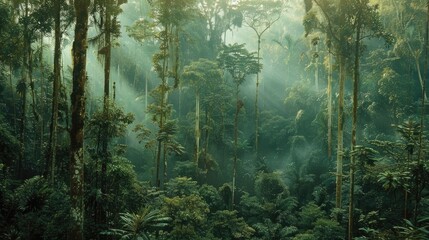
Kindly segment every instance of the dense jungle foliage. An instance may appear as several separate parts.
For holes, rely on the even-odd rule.
[[[171,239],[184,240],[249,239],[316,240],[330,239],[429,239],[429,141],[427,134],[429,108],[427,103],[429,6],[426,0],[92,0],[0,0],[0,239]]]

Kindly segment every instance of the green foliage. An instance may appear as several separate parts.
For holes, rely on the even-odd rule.
[[[333,220],[320,218],[316,221],[315,226],[313,230],[314,237],[319,240],[335,240],[333,239],[339,240],[344,239],[345,233],[345,229],[341,226],[340,226],[338,222]]]
[[[392,110],[394,115],[396,119],[401,119],[405,116],[402,116],[407,105],[412,102],[412,95],[402,90],[410,87],[411,83],[408,81],[402,81],[403,76],[402,76],[396,71],[390,67],[387,67],[383,69],[381,77],[378,81],[378,93],[388,100],[389,105],[392,106]]]
[[[418,239],[425,240],[429,239],[429,226],[428,228],[429,219],[427,216],[426,218],[420,219],[417,224],[413,224],[410,220],[404,218],[405,226],[402,226],[394,227],[400,231],[400,236],[404,239]]]
[[[261,151],[264,151],[265,149],[269,149],[268,153],[270,153],[272,149],[276,149],[280,152],[285,152],[287,147],[285,143],[291,135],[295,133],[295,123],[292,118],[287,118],[274,112],[262,112],[260,117],[261,121],[260,141],[261,143]]]
[[[39,238],[44,239],[62,239],[66,238],[72,222],[71,211],[68,190],[63,183],[59,183],[54,187],[50,187],[45,179],[39,176],[34,177],[26,180],[17,188],[12,193],[8,186],[2,186],[1,193],[1,200],[2,204],[1,218],[9,221],[5,222],[0,221],[3,229],[0,232],[2,238],[31,239]],[[7,206],[7,211],[3,208]]]
[[[127,128],[134,120],[134,115],[131,113],[125,113],[123,109],[118,106],[112,101],[108,101],[108,106],[106,106],[107,110],[100,109],[94,113],[88,123],[88,135],[94,137],[98,136],[100,132],[104,129],[108,129],[108,132],[106,136],[110,139],[112,138],[124,136],[126,132]]]
[[[205,201],[208,205],[210,210],[210,212],[215,212],[215,211],[220,209],[225,208],[225,206],[222,201],[219,191],[214,186],[206,184],[203,184],[199,189],[199,194]]]
[[[179,155],[183,154],[185,151],[184,147],[178,142],[175,140],[174,135],[178,132],[177,121],[173,120],[169,120],[160,128],[158,133],[157,140],[165,143],[169,153],[175,153]]]
[[[385,170],[387,171],[380,172],[378,176],[378,180],[377,180],[382,186],[385,190],[394,190],[400,188],[404,189],[408,189],[408,183],[411,178],[409,172],[395,171]]]
[[[292,240],[316,240],[317,238],[311,233],[302,233],[298,234],[294,237],[293,236]]]
[[[187,196],[192,194],[196,194],[198,192],[197,183],[197,182],[188,177],[179,177],[172,179],[166,183],[166,187],[165,191],[167,197],[182,196]]]
[[[197,167],[195,161],[187,160],[189,161],[179,161],[175,163],[174,170],[175,174],[179,177],[183,177],[185,176],[190,177],[193,179],[197,179],[198,177],[198,175],[196,171]]]
[[[239,2],[238,10],[242,12],[244,22],[251,28],[255,31],[259,39],[262,34],[272,26],[276,21],[280,19],[283,10],[284,4],[282,0],[244,0]]]
[[[302,208],[299,214],[299,226],[303,229],[312,229],[315,227],[317,220],[321,218],[326,217],[326,214],[322,211],[320,207],[315,204],[314,202],[310,202]]]
[[[367,166],[372,166],[375,164],[377,151],[371,148],[358,145],[356,145],[354,151],[353,149],[350,153],[351,156],[355,156],[358,160],[361,167],[361,169],[362,169]]]
[[[3,117],[0,114],[0,139],[2,139],[0,142],[0,162],[5,165],[2,167],[11,167],[15,161],[19,158],[19,152],[20,146],[19,142],[17,138],[12,132],[10,128],[6,123]]]
[[[191,62],[190,65],[184,67],[182,77],[185,82],[187,82],[190,87],[195,89],[196,92],[202,94],[211,94],[215,87],[219,85],[222,80],[222,72],[218,66],[217,62],[206,59],[200,59],[197,61]]]
[[[250,53],[244,48],[244,44],[225,45],[221,50],[218,57],[219,65],[224,69],[229,72],[237,86],[241,85],[245,80],[247,75],[259,73],[263,65],[259,64],[255,55],[255,53]]]
[[[171,221],[171,218],[165,216],[157,209],[151,209],[148,207],[142,209],[139,213],[122,213],[120,216],[122,225],[122,229],[111,229],[104,232],[104,234],[118,236],[122,240],[150,240],[155,233],[167,227]]]
[[[284,194],[286,196],[290,195],[289,194],[287,188],[283,181],[281,180],[280,175],[279,173],[259,173],[256,178],[255,185],[255,189],[257,194],[263,201],[274,202],[281,196]]]
[[[92,5],[92,9],[91,11],[93,20],[95,25],[100,29],[102,33],[98,36],[97,36],[90,40],[97,40],[108,30],[113,38],[119,38],[120,34],[120,23],[117,19],[117,16],[122,12],[121,5],[127,2],[127,0],[114,1],[106,0],[108,1],[99,0],[95,0]],[[106,29],[105,25],[107,20],[105,18],[104,20],[106,11],[108,11],[111,18],[111,24],[110,29]]]
[[[0,61],[4,62],[12,66],[18,65],[18,59],[22,53],[22,43],[21,39],[16,36],[22,36],[22,30],[23,32],[22,26],[18,24],[13,20],[12,9],[10,6],[2,1],[0,4],[0,22],[2,23],[0,29],[0,42],[2,43],[2,47],[0,49]]]
[[[207,233],[207,229],[206,225],[207,221],[207,215],[209,211],[207,203],[199,196],[195,194],[190,194],[192,195],[184,196],[166,197],[161,211],[167,216],[169,216],[172,220],[170,227],[170,230],[168,234],[168,239],[186,240],[197,239],[202,239],[201,236],[205,236]]]
[[[358,221],[359,223],[362,227],[358,228],[363,237],[364,236],[369,238],[370,239],[376,238],[380,233],[379,229],[378,231],[377,229],[380,224],[382,224],[383,218],[380,218],[380,212],[378,211],[371,211],[366,214],[361,214]]]
[[[245,221],[242,217],[237,216],[238,211],[221,210],[213,213],[210,219],[210,226],[212,227],[214,236],[220,239],[248,239],[251,237],[255,230],[247,225]]]
[[[256,196],[251,196],[250,194],[246,193],[241,197],[239,208],[241,215],[245,217],[246,221],[250,224],[254,224],[259,222],[264,217],[266,217],[264,212],[265,210],[263,205]]]

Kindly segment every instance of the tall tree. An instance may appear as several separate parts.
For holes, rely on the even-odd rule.
[[[343,166],[343,159],[344,149],[343,145],[344,127],[344,92],[346,75],[347,51],[349,48],[349,44],[347,40],[351,35],[350,27],[346,21],[346,10],[348,7],[348,0],[338,0],[333,2],[325,0],[313,0],[318,9],[320,9],[320,14],[316,10],[307,12],[307,13],[304,19],[304,24],[307,34],[316,29],[320,29],[327,34],[328,44],[332,44],[339,71],[338,98],[337,127],[337,143],[336,166],[336,195],[335,200],[337,208],[341,208],[342,194]],[[323,20],[318,19],[318,15],[323,15]],[[307,8],[315,7],[307,3]]]
[[[72,109],[70,137],[70,172],[71,176],[70,185],[71,203],[74,222],[70,235],[70,239],[77,240],[84,239],[83,233],[84,215],[84,151],[83,147],[85,108],[85,90],[87,78],[86,69],[88,20],[90,1],[84,0],[75,0],[74,5],[76,17],[75,32],[72,51],[73,61],[73,87],[71,95]]]
[[[198,167],[200,152],[200,138],[201,134],[200,123],[200,96],[206,98],[210,96],[210,90],[213,90],[215,86],[219,83],[222,78],[222,73],[219,68],[216,62],[211,61],[206,59],[200,59],[194,62],[184,68],[183,79],[189,81],[189,86],[194,88],[195,94],[195,162],[197,167]],[[206,133],[206,144],[208,144],[208,133]],[[208,115],[208,110],[206,106],[206,115]],[[204,152],[208,151],[207,146]]]
[[[99,46],[98,54],[101,58],[104,64],[104,78],[103,101],[103,108],[104,120],[102,126],[99,130],[97,142],[97,158],[95,161],[99,161],[102,163],[95,166],[101,166],[100,176],[95,176],[95,187],[100,189],[102,194],[107,194],[107,170],[109,162],[111,162],[111,155],[109,151],[109,144],[111,140],[110,116],[111,106],[112,106],[110,93],[111,85],[111,74],[112,48],[114,44],[114,40],[120,36],[120,26],[117,17],[122,12],[120,5],[126,2],[126,0],[119,1],[107,0],[96,0],[93,5],[91,14],[97,27],[101,33],[90,39],[90,43],[95,43],[98,48]],[[94,218],[96,223],[103,225],[106,219],[105,218],[106,212],[101,210],[102,206],[99,202],[96,201],[94,209]],[[97,201],[101,199],[96,199]]]
[[[419,141],[420,149],[419,147],[417,166],[417,174],[415,182],[417,190],[415,196],[416,202],[414,208],[414,222],[418,223],[418,217],[421,199],[422,199],[422,194],[424,187],[423,181],[421,179],[423,176],[424,169],[423,165],[424,155],[426,154],[424,150],[425,149],[424,142],[425,117],[426,97],[426,90],[427,82],[429,71],[428,69],[429,65],[429,0],[426,3],[426,21],[424,33],[424,43],[423,47],[424,59],[423,84],[421,94],[421,109],[420,122]]]
[[[368,0],[354,0],[351,5],[352,7],[348,9],[347,16],[347,20],[354,30],[354,48],[353,83],[353,95],[352,102],[353,106],[352,113],[351,151],[356,150],[357,142],[357,121],[358,117],[357,113],[358,105],[359,83],[360,77],[360,57],[362,53],[362,40],[366,38],[375,37],[383,37],[389,44],[391,41],[389,35],[384,32],[377,10],[377,6],[370,6]],[[349,210],[348,238],[353,240],[353,223],[354,201],[354,192],[355,164],[356,156],[351,154],[350,171]]]
[[[130,35],[138,41],[143,41],[149,38],[155,38],[159,44],[159,52],[153,55],[153,66],[155,71],[160,79],[160,83],[157,88],[153,90],[152,95],[155,101],[148,108],[149,113],[151,113],[158,128],[157,144],[155,162],[156,166],[155,183],[157,187],[161,187],[161,181],[160,172],[163,169],[163,179],[167,180],[167,153],[171,151],[179,153],[182,146],[173,140],[173,135],[176,131],[175,122],[169,119],[171,114],[172,107],[168,102],[169,93],[175,88],[179,87],[179,70],[180,66],[179,58],[180,54],[179,41],[180,33],[183,27],[187,22],[193,16],[195,0],[181,0],[177,1],[161,0],[156,1],[150,1],[152,9],[151,14],[151,19],[141,19],[135,22],[133,26],[129,29]],[[171,78],[174,84],[169,83]],[[163,164],[163,168],[161,166],[161,159]]]
[[[23,63],[21,80],[17,86],[17,90],[20,94],[22,99],[21,108],[20,138],[21,149],[20,150],[20,157],[17,164],[17,171],[18,177],[22,177],[22,164],[26,157],[25,154],[26,148],[25,144],[26,132],[26,122],[27,100],[27,86],[29,79],[29,55],[31,51],[29,31],[29,2],[30,1],[26,0],[24,4],[23,31],[23,57],[22,61]]]
[[[244,106],[244,102],[240,98],[239,94],[240,90],[240,86],[246,79],[247,75],[255,74],[260,71],[261,67],[257,58],[254,53],[250,53],[244,48],[244,44],[236,44],[224,46],[218,57],[219,62],[221,67],[227,71],[231,76],[233,80],[235,86],[235,90],[236,106],[234,120],[234,149],[232,179],[232,185],[231,208],[235,207],[234,206],[235,198],[235,191],[238,155],[238,120],[239,114],[241,110]]]
[[[54,29],[55,33],[54,54],[54,72],[53,89],[52,112],[52,117],[50,139],[50,172],[51,182],[54,183],[55,173],[55,168],[57,144],[58,115],[59,96],[60,86],[61,70],[60,72],[61,62],[61,41],[62,37],[61,30],[61,0],[55,0],[54,5],[54,21],[55,25]]]
[[[416,77],[422,90],[424,86],[424,70],[422,73],[422,64],[424,49],[424,42],[426,18],[426,6],[427,2],[424,0],[415,0],[411,5],[409,1],[378,0],[383,13],[384,18],[383,19],[387,30],[392,33],[396,40],[393,47],[395,55],[408,59],[407,63],[411,65],[416,72]],[[427,98],[426,93],[425,94],[425,98]]]
[[[197,7],[204,22],[203,23],[206,30],[206,37],[204,53],[203,57],[210,59],[214,59],[217,55],[222,44],[225,39],[225,34],[228,30],[232,30],[233,26],[241,27],[242,23],[242,15],[238,9],[231,6],[231,2],[228,0],[197,0]]]
[[[254,31],[257,37],[257,56],[258,64],[260,64],[261,42],[263,34],[276,22],[280,19],[282,11],[282,0],[244,0],[239,2],[240,6],[239,7],[243,14],[244,23]],[[256,159],[258,159],[259,123],[259,94],[260,76],[258,71],[256,74],[256,82],[255,107],[255,149]]]

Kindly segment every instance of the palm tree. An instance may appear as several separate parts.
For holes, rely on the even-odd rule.
[[[168,226],[172,218],[164,216],[158,209],[151,209],[146,207],[139,213],[122,213],[120,216],[122,223],[122,229],[111,229],[103,233],[109,235],[114,235],[119,236],[121,240],[139,240],[137,239],[150,240],[151,238],[151,233],[155,232],[164,228]]]

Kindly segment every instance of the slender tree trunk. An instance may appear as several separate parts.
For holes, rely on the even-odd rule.
[[[236,175],[237,170],[238,148],[238,117],[240,110],[242,106],[242,102],[239,99],[239,86],[237,83],[236,88],[236,109],[234,121],[234,154],[233,163],[232,184],[232,191],[231,206],[231,210],[234,208],[235,198]]]
[[[111,120],[109,116],[110,102],[110,81],[111,59],[111,27],[112,21],[111,10],[112,4],[110,0],[106,0],[104,3],[105,12],[104,39],[103,53],[104,55],[104,83],[103,106],[103,111],[104,121],[102,125],[101,144],[101,161],[100,184],[101,194],[107,194],[107,167],[109,160],[109,154],[108,147],[110,139],[109,138],[109,123]],[[96,221],[103,226],[106,222],[106,213],[102,205],[99,201],[97,204],[96,215]]]
[[[417,73],[421,87],[421,90],[423,94],[423,97],[426,101],[427,97],[426,92],[424,92],[425,85],[425,81],[422,76],[420,65],[419,56],[417,56],[419,55],[415,56],[415,61],[417,72]],[[425,70],[426,72],[426,67]]]
[[[160,182],[160,166],[161,156],[162,144],[162,140],[158,140],[157,152],[156,159],[156,172],[155,183],[157,188],[159,189],[161,185]],[[160,122],[158,123],[162,124],[162,116],[160,116]]]
[[[424,158],[424,153],[425,155],[424,148],[425,148],[423,139],[424,127],[425,110],[426,100],[426,82],[429,76],[428,74],[429,60],[429,4],[429,0],[427,2],[426,27],[425,31],[424,54],[425,59],[424,62],[424,78],[426,79],[421,80],[422,84],[422,88],[421,113],[420,121],[419,144],[419,149],[417,163],[417,173],[415,177],[415,185],[416,190],[415,195],[414,218],[414,221],[417,226],[419,225],[418,220],[417,222],[419,211],[419,207],[421,200],[421,194],[425,185],[421,183],[421,177],[423,170],[423,166],[422,161]],[[422,189],[419,188],[422,187]]]
[[[10,74],[9,79],[11,91],[12,97],[13,110],[14,128],[14,134],[17,134],[17,114],[15,96],[15,91],[13,87],[13,69],[12,62],[9,66],[9,70]]]
[[[147,112],[148,108],[148,83],[149,79],[148,78],[149,76],[148,75],[150,74],[146,73],[145,86],[145,113]],[[147,115],[148,114],[145,114],[145,120]]]
[[[342,186],[343,170],[342,172],[343,164],[343,129],[344,99],[344,89],[346,73],[346,64],[345,57],[340,53],[338,56],[340,68],[339,90],[338,103],[338,117],[337,140],[337,149],[336,172],[336,207],[341,209],[342,191]]]
[[[345,52],[341,44],[343,44],[345,41],[343,34],[344,33],[340,33],[340,37],[339,46],[337,46],[337,58],[339,61],[339,85],[338,108],[337,145],[336,174],[336,208],[341,208],[342,202],[342,189],[343,167],[343,153],[344,155],[343,147],[344,113],[344,92],[346,73],[346,57]],[[346,6],[344,0],[339,0],[339,8],[341,9],[340,18],[341,23],[344,24],[345,22],[345,14],[343,10]]]
[[[359,57],[360,51],[360,39],[361,31],[360,16],[358,15],[356,32],[355,47],[354,65],[353,86],[353,103],[352,124],[351,149],[352,151],[356,149],[357,142],[356,138],[357,128],[357,117],[358,99],[360,71],[360,61]],[[350,159],[350,180],[349,199],[348,234],[348,239],[351,240],[353,239],[353,223],[354,201],[354,192],[355,166],[356,158],[355,154],[351,154]]]
[[[209,144],[209,131],[210,127],[209,118],[209,112],[206,106],[205,115],[205,143],[204,158],[205,162],[206,164],[207,163],[207,159]],[[207,171],[207,165],[205,164],[205,168]]]
[[[314,57],[316,57],[315,62],[315,86],[317,93],[319,90],[319,45],[317,41],[315,48],[316,46],[316,50],[315,52],[316,56]]]
[[[54,182],[56,166],[56,154],[57,138],[58,116],[58,110],[60,90],[61,66],[61,31],[60,26],[61,22],[60,17],[61,5],[60,0],[55,0],[55,36],[54,59],[54,71],[53,90],[52,113],[52,117],[51,122],[49,152],[48,161],[50,164],[50,178],[52,185]]]
[[[43,35],[41,32],[40,41],[40,92],[40,96],[39,101],[40,101],[39,105],[40,109],[39,108],[40,116],[40,129],[39,153],[42,159],[44,155],[44,149],[43,144],[45,141],[44,136],[45,126],[45,118],[44,120],[45,112],[45,91],[44,86],[45,88],[45,82],[43,58],[43,46],[44,42],[43,39]]]
[[[196,93],[195,120],[195,149],[195,159],[196,169],[198,169],[199,158],[200,146],[200,99],[198,91]]]
[[[84,221],[84,151],[83,147],[84,133],[85,103],[85,87],[87,79],[86,70],[87,38],[89,10],[90,1],[84,0],[74,0],[74,5],[76,17],[75,34],[72,51],[73,61],[73,88],[71,96],[72,108],[72,120],[70,134],[70,167],[71,175],[70,186],[71,204],[74,220],[68,237],[72,240],[79,240],[84,239],[83,233]]]
[[[330,52],[329,53],[329,62],[327,91],[328,103],[327,109],[328,111],[328,130],[327,134],[328,144],[328,158],[331,159],[332,157],[332,56]]]
[[[179,38],[179,27],[176,26],[175,28],[174,43],[175,43],[174,48],[174,55],[175,55],[173,72],[174,74],[174,88],[180,87],[179,86],[179,66],[180,60],[179,47],[180,43]]]
[[[28,50],[28,60],[29,58],[28,64],[29,62],[28,68],[29,72],[28,73],[30,85],[31,98],[32,104],[30,105],[34,119],[32,122],[32,129],[34,130],[38,129],[38,124],[40,120],[39,113],[38,115],[37,108],[36,96],[35,87],[35,83],[33,77],[33,54],[31,46],[31,42],[28,42],[29,45]],[[39,152],[37,146],[38,142],[39,142],[37,138],[37,131],[34,131],[33,141],[31,141],[33,146],[32,151],[33,151],[33,155],[32,159],[38,159],[38,154]]]
[[[35,93],[35,89],[33,77],[33,56],[31,46],[31,42],[28,42],[29,47],[28,48],[28,73],[30,85],[31,94],[31,98],[32,104],[31,103],[32,111],[35,120],[34,123],[33,128],[36,129],[37,129],[37,127],[36,122],[39,121],[39,116],[36,109],[37,109],[36,105]]]
[[[164,109],[166,102],[166,91],[168,83],[167,84],[168,61],[167,57],[168,49],[168,38],[169,32],[167,24],[164,29],[163,44],[164,45],[162,50],[163,52],[163,59],[161,77],[161,94],[160,98],[161,102],[160,105],[161,113],[159,113],[159,131],[163,131],[164,123],[166,116]],[[163,144],[165,146],[162,139],[158,139],[158,143],[156,159],[156,185],[159,189],[161,185],[160,176],[160,171],[161,155],[163,155]],[[164,160],[164,175],[166,171],[165,167],[166,163]],[[165,157],[162,159],[165,160]]]
[[[103,125],[102,144],[102,149],[101,156],[102,154],[101,171],[101,189],[102,193],[107,194],[107,178],[107,166],[109,159],[108,153],[109,135],[109,123],[110,119],[109,115],[110,103],[110,79],[111,57],[111,22],[112,22],[110,10],[111,6],[111,1],[107,0],[105,3],[105,24],[104,29],[105,35],[104,58],[104,82],[103,113],[105,120]],[[100,217],[104,218],[103,216]]]
[[[29,77],[29,69],[28,48],[30,48],[29,43],[29,35],[28,24],[24,22],[24,52],[23,57],[22,78],[21,83],[24,87],[22,93],[21,117],[20,132],[20,156],[17,163],[17,174],[18,178],[22,178],[22,164],[26,157],[26,147],[25,143],[26,131],[26,122],[27,100],[27,84]],[[25,17],[27,18],[29,14],[29,2],[30,1],[26,0],[25,5]]]
[[[259,70],[256,74],[256,86],[255,105],[255,149],[256,161],[260,160],[259,159],[259,153],[258,149],[259,145],[259,102],[258,104],[259,98],[259,89],[260,79]],[[257,57],[258,67],[260,63],[260,59],[261,39],[261,35],[258,34],[258,42],[257,53]]]

